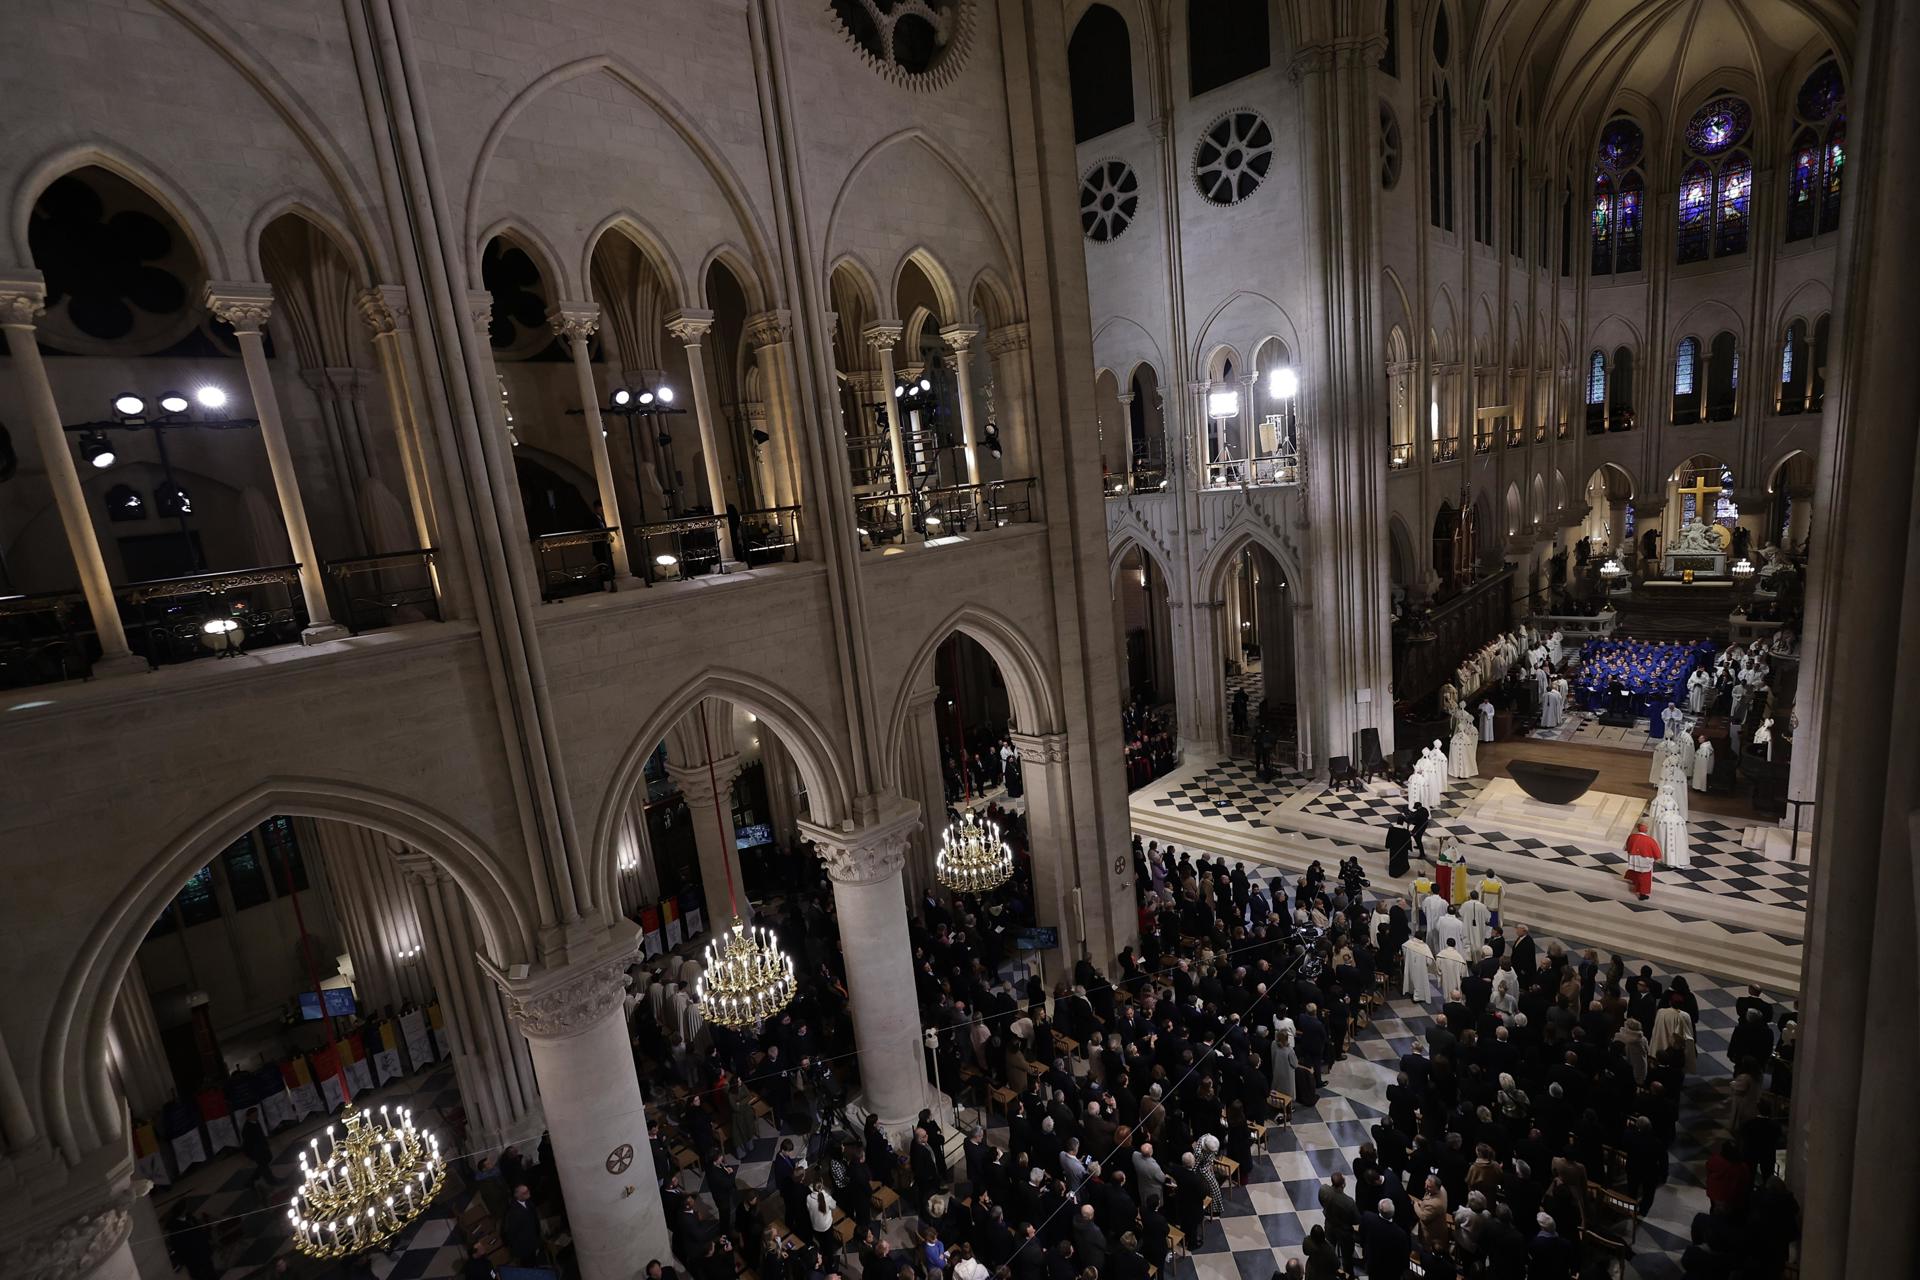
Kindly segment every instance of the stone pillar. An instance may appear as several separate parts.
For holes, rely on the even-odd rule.
[[[1262,655],[1263,691],[1266,698],[1274,704],[1296,701],[1294,641],[1294,620],[1289,583],[1264,583],[1259,604],[1259,639]]]
[[[659,897],[658,878],[650,843],[650,834],[644,804],[644,787],[636,791],[620,821],[615,834],[620,909],[623,915],[636,918],[642,908],[657,901]]]
[[[118,1078],[132,1113],[142,1118],[157,1118],[161,1108],[175,1097],[176,1087],[146,983],[137,960],[129,967],[115,999],[111,1031],[117,1054]]]
[[[1131,406],[1137,395],[1130,390],[1119,392],[1116,398],[1120,415],[1120,429],[1122,440],[1125,492],[1132,493],[1135,462],[1133,444]]]
[[[384,835],[356,824],[321,820],[314,825],[325,860],[329,895],[346,939],[353,964],[355,984],[361,1005],[367,1008],[400,1007],[409,1001],[425,1004],[431,993],[425,970],[422,928],[396,859],[413,851]]]
[[[701,873],[708,931],[717,931],[729,924],[736,912],[743,923],[751,922],[752,914],[742,877],[733,816],[732,785],[745,761],[737,749],[733,705],[716,698],[705,698],[670,728],[668,739],[668,773],[685,797],[693,824]]]
[[[802,820],[800,830],[822,857],[833,887],[862,1079],[862,1105],[894,1136],[910,1127],[922,1109],[934,1105],[935,1095],[926,1075],[916,990],[911,978],[913,963],[901,876],[910,834],[922,822],[918,807],[896,796],[886,798],[872,819],[856,827],[851,821],[836,829]]]
[[[873,323],[864,327],[861,334],[863,339],[875,352],[880,365],[880,386],[879,399],[884,406],[888,424],[888,434],[896,494],[906,494],[911,492],[903,438],[902,421],[903,411],[894,394],[897,386],[895,363],[895,348],[903,335],[904,327],[896,323]],[[910,516],[910,512],[902,512],[903,520]]]
[[[939,690],[930,670],[925,676],[926,686],[909,692],[900,763],[900,784],[906,799],[921,806],[923,823],[910,834],[905,854],[904,887],[908,902],[917,905],[936,882],[935,860],[947,819],[942,751],[935,709]]]
[[[994,372],[997,404],[1003,419],[1000,435],[1004,456],[1001,476],[1008,478],[1025,478],[1035,476],[1037,469],[1032,417],[1033,395],[1029,366],[1031,333],[1025,322],[999,326],[988,335],[987,348]]]
[[[802,506],[802,471],[797,450],[800,431],[791,352],[792,330],[791,314],[785,310],[772,310],[748,316],[743,336],[758,363],[770,442],[765,447],[775,459],[768,469],[772,482],[773,504],[781,506]],[[804,549],[813,535],[803,525],[802,540]]]
[[[798,816],[798,789],[795,778],[795,765],[777,733],[762,732],[760,749],[774,842],[780,850],[790,850],[796,837],[796,823]]]
[[[527,1040],[545,1104],[545,1117],[583,1280],[634,1280],[650,1259],[669,1260],[671,1244],[650,1153],[645,1105],[638,1083],[625,1021],[624,998],[638,943],[637,926],[622,921],[593,956],[517,979],[495,970],[491,976],[505,994],[511,1016]]]
[[[243,358],[248,384],[282,515],[295,560],[299,563],[299,580],[310,623],[301,635],[304,643],[313,644],[346,636],[347,631],[332,620],[326,598],[321,565],[312,540],[294,460],[286,436],[261,333],[273,306],[272,288],[264,284],[208,283],[205,302],[214,316],[232,327]]]
[[[123,1168],[115,1177],[116,1189],[86,1210],[57,1218],[53,1226],[42,1225],[52,1214],[31,1216],[20,1235],[12,1238],[0,1253],[0,1274],[12,1280],[141,1280],[129,1241],[133,1222],[133,1207]]]
[[[137,1177],[132,1181],[130,1206],[131,1217],[128,1247],[133,1257],[140,1280],[174,1280],[176,1271],[168,1254],[164,1229],[160,1223],[153,1199],[154,1185],[145,1178]]]
[[[684,344],[699,434],[701,440],[706,482],[711,510],[721,521],[717,531],[723,572],[739,567],[732,543],[731,528],[726,519],[727,505],[711,402],[712,396],[706,371],[703,340],[714,324],[712,312],[683,309],[667,321],[667,330]]]
[[[1920,8],[1892,0],[1869,0],[1862,6],[1849,114],[1861,127],[1848,137],[1850,169],[1836,262],[1860,265],[1840,279],[1833,317],[1835,363],[1823,407],[1812,518],[1812,562],[1797,700],[1791,797],[1813,800],[1814,850],[1801,1007],[1806,1016],[1796,1064],[1788,1163],[1804,1208],[1802,1275],[1811,1280],[1920,1274],[1920,1220],[1912,1211],[1920,1159],[1909,1120],[1911,1068],[1920,1046],[1912,1011],[1920,1007],[1920,906],[1916,899],[1914,808],[1920,792],[1920,755],[1913,750],[1912,708],[1920,701],[1920,672],[1907,658],[1920,649],[1920,553],[1913,542],[1920,457],[1911,423],[1920,391],[1920,367],[1910,352],[1912,298],[1920,288],[1920,250],[1911,233],[1920,147],[1905,124],[1920,107]],[[1816,763],[1829,735],[1837,746],[1833,768],[1803,766],[1803,751]]]
[[[595,479],[602,523],[614,534],[614,546],[610,549],[617,578],[629,581],[634,580],[631,549],[628,545],[600,406],[600,394],[591,363],[588,339],[596,332],[600,317],[599,304],[588,302],[561,302],[548,317],[549,324],[571,353]]]
[[[1021,762],[1037,925],[1057,927],[1060,946],[1041,955],[1050,982],[1070,973],[1075,960],[1082,954],[1091,954],[1084,905],[1078,898],[1078,876],[1065,763],[1067,756],[1066,734],[1008,734]]]
[[[111,584],[56,401],[37,342],[35,320],[45,309],[45,285],[39,271],[0,276],[0,321],[23,394],[35,444],[41,456],[70,551],[103,653],[93,666],[94,675],[128,674],[148,670],[147,663],[130,652]]]
[[[971,344],[978,335],[978,329],[968,325],[952,325],[939,330],[940,335],[954,352],[960,418],[968,485],[980,485],[981,479],[974,401]]]
[[[402,859],[417,914],[424,928],[428,968],[445,1017],[458,1085],[471,1120],[471,1144],[478,1150],[536,1137],[540,1131],[539,1096],[518,1031],[509,1021],[501,995],[481,974],[470,910],[463,891],[442,868],[424,855],[412,854]]]

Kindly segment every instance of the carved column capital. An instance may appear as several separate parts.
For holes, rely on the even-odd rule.
[[[711,777],[707,763],[684,765],[669,762],[666,766],[669,777],[675,782],[690,807],[698,806],[695,811],[697,820],[700,809],[711,804],[717,792],[722,797],[729,796],[732,783],[744,766],[744,757],[736,753],[713,759]]]
[[[469,317],[479,331],[485,332],[490,326],[492,317],[493,301],[492,293],[485,289],[472,289],[467,292],[467,304]]]
[[[547,321],[557,337],[570,344],[576,339],[584,340],[594,335],[597,331],[601,316],[601,308],[597,303],[564,301],[557,304],[547,317]]]
[[[1041,765],[1064,764],[1068,757],[1068,739],[1066,733],[1032,734],[1009,732],[1008,737],[1024,764]]]
[[[744,336],[747,344],[756,351],[769,346],[790,342],[792,335],[792,316],[790,311],[783,309],[772,309],[750,315],[745,323]]]
[[[131,1198],[124,1191],[105,1204],[89,1210],[26,1238],[0,1259],[0,1272],[14,1280],[76,1280],[91,1273],[127,1240],[131,1230]]]
[[[214,317],[230,325],[237,334],[260,332],[270,319],[274,300],[271,285],[239,282],[209,282],[205,288],[204,301]]]
[[[451,879],[450,874],[430,856],[416,851],[396,854],[396,860],[405,876],[410,880],[431,886]]]
[[[43,275],[36,270],[0,275],[0,325],[33,327],[36,318],[45,311],[46,288]]]
[[[1029,345],[1029,330],[1025,322],[1003,325],[992,331],[987,342],[987,349],[990,355],[998,356],[1024,349]]]
[[[483,956],[480,962],[504,993],[510,1015],[528,1039],[561,1040],[579,1036],[621,1008],[629,983],[629,969],[640,947],[637,927],[628,923],[625,929],[611,932],[607,943],[590,956],[556,967],[547,967],[519,979],[501,971]]]
[[[355,297],[355,303],[364,322],[376,338],[411,328],[411,311],[404,287],[396,285],[377,285],[363,291]]]
[[[939,330],[939,335],[955,353],[964,353],[968,351],[972,343],[980,334],[977,326],[956,324],[944,327]]]
[[[862,341],[877,352],[890,350],[897,346],[904,333],[904,326],[898,323],[874,322],[863,327],[860,332]]]
[[[676,339],[689,347],[699,345],[714,327],[714,315],[710,310],[681,309],[666,319],[666,328]]]
[[[857,826],[851,819],[834,828],[803,820],[797,823],[800,833],[818,852],[832,881],[858,885],[878,883],[902,871],[908,842],[922,823],[921,807],[898,797],[889,797],[876,815]]]
[[[1287,73],[1289,80],[1297,84],[1308,75],[1323,73],[1332,69],[1335,64],[1335,50],[1332,44],[1321,43],[1303,46],[1296,50],[1288,64]]]

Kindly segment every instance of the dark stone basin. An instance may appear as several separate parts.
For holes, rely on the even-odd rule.
[[[1561,805],[1571,804],[1583,795],[1599,776],[1597,770],[1524,760],[1514,760],[1507,767],[1508,773],[1531,798],[1547,803]]]

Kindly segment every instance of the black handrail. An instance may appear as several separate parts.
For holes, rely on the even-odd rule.
[[[406,622],[443,620],[434,572],[435,548],[428,547],[326,561],[323,568],[336,616],[353,634]]]

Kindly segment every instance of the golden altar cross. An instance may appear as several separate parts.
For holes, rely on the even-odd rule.
[[[1676,494],[1683,497],[1690,495],[1695,498],[1693,519],[1702,523],[1712,523],[1705,502],[1709,495],[1716,497],[1722,492],[1721,487],[1717,482],[1709,485],[1706,472],[1701,472],[1695,479],[1694,484],[1690,487],[1680,487],[1676,489]]]

